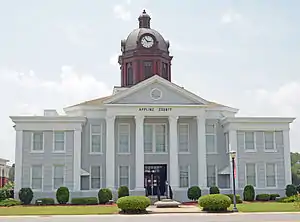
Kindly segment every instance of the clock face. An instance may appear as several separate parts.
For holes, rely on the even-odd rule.
[[[154,39],[150,36],[143,36],[141,40],[141,43],[143,47],[147,48],[151,48],[154,44]]]

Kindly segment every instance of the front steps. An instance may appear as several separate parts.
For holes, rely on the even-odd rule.
[[[158,200],[157,196],[148,196],[149,200],[150,198],[151,204],[151,205],[155,205],[153,204],[158,201]],[[168,198],[165,196],[161,196],[160,198],[161,200],[166,199]]]

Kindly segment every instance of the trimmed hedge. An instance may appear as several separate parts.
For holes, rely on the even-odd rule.
[[[229,197],[223,194],[209,194],[211,195],[207,195],[200,197],[198,202],[199,204],[203,209],[203,211],[214,212],[223,212],[227,211],[228,207],[230,207],[232,201],[231,200]]]
[[[69,190],[67,187],[62,187],[58,188],[58,189],[56,193],[56,198],[58,203],[61,204],[66,204],[69,200],[69,195],[70,197]]]
[[[27,205],[30,204],[33,198],[33,192],[31,188],[21,188],[19,192],[19,198],[22,203],[23,204]]]
[[[52,198],[40,198],[36,200],[35,203],[37,205],[53,205],[55,204],[55,200]]]
[[[236,194],[236,203],[238,204],[243,202],[241,199],[240,195],[238,194]],[[233,205],[234,202],[233,197],[234,199],[234,195],[232,194],[224,194],[227,196],[231,199]]]
[[[187,192],[187,195],[189,199],[194,201],[199,199],[201,196],[201,190],[199,186],[193,186],[189,188]]]
[[[270,200],[276,200],[277,197],[281,197],[280,196],[279,194],[270,194]]]
[[[285,190],[286,192],[285,193],[287,197],[293,196],[297,194],[297,187],[295,185],[291,184],[290,184],[286,186]]]
[[[3,200],[0,202],[0,206],[7,207],[15,206],[23,204],[18,200],[16,200],[12,198],[10,198],[8,199]]]
[[[117,200],[117,204],[118,208],[120,208],[122,213],[131,213],[133,214],[146,213],[146,208],[150,206],[151,202],[149,198],[144,196],[124,196],[126,197],[122,197]]]
[[[125,197],[125,196],[129,196],[129,190],[127,186],[121,186],[120,188],[119,186],[118,193],[118,198]]]
[[[98,199],[100,204],[105,204],[109,202],[111,199],[112,201],[112,193],[110,189],[107,188],[103,188],[99,190],[98,195]]]
[[[246,201],[254,201],[255,197],[255,191],[253,186],[251,185],[247,185],[244,187],[243,196],[243,200]]]
[[[209,193],[212,194],[220,194],[220,191],[218,187],[216,186],[212,186],[211,188],[210,186]]]
[[[98,200],[97,197],[82,197],[80,198],[72,198],[71,200],[71,204],[76,205],[96,205],[98,204]]]
[[[269,201],[270,199],[270,194],[257,194],[256,196],[256,200],[259,201]]]

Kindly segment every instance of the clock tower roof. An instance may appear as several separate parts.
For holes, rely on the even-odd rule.
[[[123,48],[123,52],[132,51],[136,50],[138,48],[141,37],[148,34],[154,37],[154,38],[157,43],[157,49],[161,50],[162,51],[168,52],[169,46],[169,41],[165,40],[161,34],[157,31],[151,28],[150,27],[150,23],[151,17],[147,14],[145,10],[144,10],[140,16],[138,18],[139,24],[139,28],[133,30],[128,36],[126,40],[122,40],[121,44]]]

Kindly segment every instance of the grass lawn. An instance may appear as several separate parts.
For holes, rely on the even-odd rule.
[[[4,207],[0,207],[0,216],[21,215],[78,215],[99,214],[110,214],[117,213],[119,210],[117,206],[100,206],[94,205],[92,206],[24,206]]]
[[[293,204],[295,203],[289,203],[269,202],[255,202],[253,203],[249,203],[237,204],[237,208],[239,211],[240,212],[300,212],[300,208],[298,208]],[[232,210],[233,206],[234,205],[231,205],[230,210]]]

